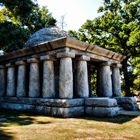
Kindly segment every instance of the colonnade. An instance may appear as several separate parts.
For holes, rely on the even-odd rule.
[[[74,98],[74,94],[76,94],[78,98],[85,98],[89,97],[89,93],[88,72],[87,61],[91,61],[89,57],[84,55],[78,56],[75,57],[75,54],[70,52],[66,52],[64,53],[60,52],[59,54],[58,52],[55,59],[50,55],[39,56],[41,58],[33,57],[26,60],[21,60],[14,63],[9,63],[5,65],[0,65],[0,96],[17,97],[27,97],[36,98],[40,97],[45,98],[56,98],[55,82],[54,61],[59,60],[60,60],[59,69],[59,98],[62,99],[69,99]],[[109,62],[104,62],[102,63],[101,63],[98,69],[97,76],[97,92],[99,96],[104,97],[121,96],[120,72],[120,70],[121,64],[113,64]],[[73,74],[72,59],[76,59],[74,60],[77,61],[76,71],[77,93],[73,93]],[[41,60],[43,63],[42,85],[40,87],[40,74],[39,69],[40,71],[39,64]],[[26,66],[27,62],[29,65],[29,82],[27,82]],[[26,87],[27,83],[29,84],[28,87],[28,94]],[[42,95],[40,95],[40,90],[42,87]],[[15,64],[16,66],[18,68],[15,68]]]

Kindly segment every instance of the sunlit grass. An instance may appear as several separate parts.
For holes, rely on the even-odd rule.
[[[114,118],[90,118],[86,117],[82,118],[71,118],[63,119],[38,115],[28,114],[16,112],[5,112],[1,111],[0,116],[0,118],[7,118],[7,122],[0,122],[0,140],[92,140],[96,139],[107,140],[139,140],[140,138],[140,116],[133,118],[135,117],[124,117],[122,116]]]

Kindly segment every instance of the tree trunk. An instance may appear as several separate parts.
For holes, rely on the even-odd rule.
[[[132,96],[132,93],[130,91],[130,80],[128,71],[127,67],[127,63],[128,59],[127,57],[123,62],[122,69],[124,77],[124,84],[125,96]]]

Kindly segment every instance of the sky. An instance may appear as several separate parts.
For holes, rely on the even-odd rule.
[[[37,0],[40,6],[47,6],[47,7],[52,15],[58,22],[58,26],[60,26],[61,17],[64,16],[64,22],[66,25],[64,26],[64,30],[78,30],[81,26],[82,24],[86,22],[87,19],[93,19],[98,16],[97,12],[98,8],[102,5],[103,0]]]

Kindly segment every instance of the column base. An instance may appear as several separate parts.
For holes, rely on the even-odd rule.
[[[53,99],[35,98],[26,98],[8,97],[0,97],[0,108],[3,109],[8,109],[22,111],[35,113],[39,114],[43,114],[48,116],[61,117],[65,118],[70,117],[75,117],[84,116],[84,99]]]

